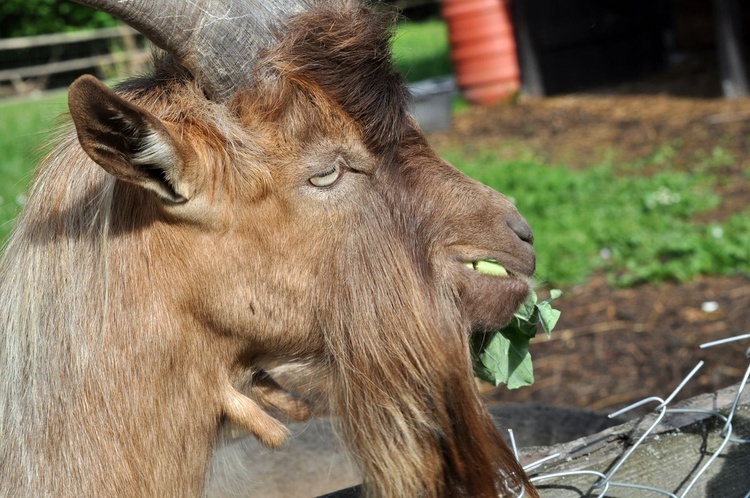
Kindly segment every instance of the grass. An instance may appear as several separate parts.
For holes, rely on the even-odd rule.
[[[421,22],[403,22],[398,25],[393,41],[393,51],[395,64],[409,82],[414,82],[432,77],[452,74],[453,70],[449,54],[449,46],[447,28],[444,22],[440,20],[430,20]]]
[[[470,155],[447,152],[444,156],[471,176],[510,196],[535,230],[540,279],[558,285],[581,283],[598,270],[604,270],[613,284],[625,286],[639,283],[671,280],[684,281],[701,274],[721,274],[750,273],[750,212],[739,213],[720,223],[702,223],[694,221],[695,216],[717,207],[719,199],[713,190],[715,177],[706,172],[687,174],[677,171],[666,171],[652,175],[637,174],[638,165],[603,164],[582,170],[574,170],[559,166],[548,166],[532,159],[516,160],[499,160],[489,149]],[[703,168],[699,164],[695,170],[710,171],[710,164]]]
[[[66,93],[57,93],[40,99],[30,100],[0,102],[0,166],[0,241],[5,240],[12,226],[12,221],[17,215],[25,201],[25,196],[33,170],[41,155],[40,148],[44,143],[60,114],[66,110]]]

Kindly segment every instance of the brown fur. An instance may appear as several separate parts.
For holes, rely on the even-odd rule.
[[[525,297],[534,264],[528,228],[509,200],[469,179],[436,157],[406,113],[406,92],[390,66],[385,29],[392,20],[346,3],[292,20],[278,46],[266,53],[253,86],[238,92],[228,106],[210,102],[190,76],[167,59],[160,60],[152,77],[130,81],[113,92],[86,78],[71,87],[70,104],[78,138],[69,128],[41,169],[0,267],[2,326],[0,350],[0,496],[183,496],[200,494],[213,441],[223,419],[241,424],[270,446],[281,444],[285,430],[261,405],[304,419],[308,409],[261,371],[266,365],[304,361],[314,375],[328,375],[332,411],[340,417],[343,437],[364,473],[372,496],[478,497],[505,496],[525,485],[528,497],[536,493],[477,398],[468,347],[469,332],[502,326]],[[500,281],[468,272],[460,262],[489,257],[499,259],[517,278]],[[347,165],[337,184],[320,189],[307,182],[341,159]],[[256,382],[243,395],[238,388],[249,372]]]

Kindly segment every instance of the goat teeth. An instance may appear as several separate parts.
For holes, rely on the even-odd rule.
[[[479,273],[485,275],[496,277],[508,277],[508,273],[506,269],[500,264],[493,260],[481,260],[473,263],[473,268]]]
[[[473,262],[466,262],[462,264],[468,268],[468,269],[473,270],[475,269],[475,263]]]

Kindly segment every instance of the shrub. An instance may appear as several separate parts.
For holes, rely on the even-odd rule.
[[[3,0],[0,6],[0,38],[18,37],[84,29],[88,28],[92,29],[116,25],[117,21],[109,15],[69,1],[55,0]]]

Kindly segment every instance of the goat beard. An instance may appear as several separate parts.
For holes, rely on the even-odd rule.
[[[331,412],[337,415],[344,441],[364,475],[368,497],[478,497],[518,496],[523,488],[530,497],[538,496],[519,463],[495,427],[476,391],[468,342],[467,320],[461,316],[455,291],[447,284],[441,285],[423,273],[407,254],[398,254],[399,244],[383,244],[382,240],[394,240],[394,234],[377,233],[368,219],[368,233],[357,232],[358,240],[349,239],[343,244],[336,261],[325,265],[331,287],[323,296],[329,296],[318,316],[326,338],[333,383],[330,396]]]

